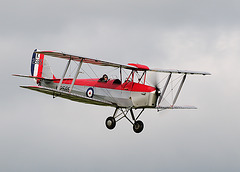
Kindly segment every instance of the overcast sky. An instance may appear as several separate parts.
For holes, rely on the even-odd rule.
[[[0,66],[1,73],[0,110],[0,171],[10,172],[21,171],[135,171],[201,172],[203,171],[234,172],[240,171],[240,118],[239,114],[240,80],[239,76],[240,60],[240,14],[239,10],[240,2],[236,0],[210,0],[206,1],[176,0],[169,1],[163,0],[130,0],[112,1],[106,0],[98,1],[94,0],[64,1],[29,0],[16,1],[2,0],[0,8],[0,45],[1,49]],[[198,110],[171,110],[158,113],[154,110],[146,110],[141,117],[145,125],[144,131],[140,134],[136,134],[132,131],[132,127],[127,120],[120,121],[114,130],[110,131],[105,127],[105,119],[113,114],[114,108],[87,105],[57,98],[20,88],[19,85],[35,85],[34,81],[28,79],[12,77],[11,73],[30,74],[30,63],[32,51],[36,48],[46,50],[54,50],[126,64],[130,62],[141,63],[153,68],[167,68],[197,70],[211,72],[212,76],[188,76],[177,104],[188,104],[197,106]],[[56,75],[61,77],[62,65],[52,59],[50,61]]]

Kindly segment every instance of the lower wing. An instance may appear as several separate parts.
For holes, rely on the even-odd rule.
[[[171,109],[197,109],[197,107],[193,106],[158,106],[156,107],[158,110]]]
[[[112,103],[107,101],[91,98],[86,97],[76,94],[63,91],[59,90],[59,91],[55,89],[46,87],[38,86],[20,86],[20,87],[28,89],[35,91],[36,91],[47,94],[52,95],[55,97],[59,97],[67,99],[78,102],[82,102],[83,103],[99,105],[104,106],[116,106]]]

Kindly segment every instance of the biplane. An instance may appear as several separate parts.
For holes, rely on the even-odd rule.
[[[14,76],[33,78],[36,82],[38,86],[20,86],[20,87],[47,94],[51,95],[54,97],[59,97],[78,102],[103,106],[108,106],[116,108],[113,115],[107,118],[105,122],[107,129],[114,129],[117,122],[124,118],[125,118],[132,124],[134,132],[139,133],[143,130],[144,126],[143,122],[139,118],[145,109],[155,109],[158,111],[168,109],[196,109],[196,106],[177,106],[176,104],[179,94],[186,79],[186,75],[210,75],[210,73],[205,72],[182,70],[150,69],[148,66],[134,63],[129,63],[126,65],[85,57],[62,53],[63,52],[49,51],[42,51],[35,49],[32,56],[31,65],[31,76],[14,74]],[[78,79],[78,76],[81,70],[83,64],[88,64],[116,68],[119,72],[119,78],[108,78],[108,74],[104,74],[102,78],[96,78]],[[166,90],[173,74],[181,75],[180,82],[173,100],[171,104],[166,106],[162,104]],[[50,56],[68,60],[61,78],[56,78],[49,65],[45,56]],[[166,73],[166,78],[164,81],[164,86],[160,89],[156,83],[154,87],[146,83],[147,72],[162,73]],[[69,68],[71,61],[75,61],[77,64],[76,72],[73,78],[66,78],[66,74]],[[123,70],[129,71],[129,75],[126,75],[126,79],[123,79]],[[138,110],[138,115],[133,113]]]

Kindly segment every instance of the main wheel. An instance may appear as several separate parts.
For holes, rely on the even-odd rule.
[[[110,129],[111,129],[115,128],[116,124],[116,121],[114,117],[109,117],[107,118],[105,123],[107,128]]]
[[[139,120],[137,121],[133,124],[133,129],[135,133],[139,133],[143,130],[144,126],[143,122]]]

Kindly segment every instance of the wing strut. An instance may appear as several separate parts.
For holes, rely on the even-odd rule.
[[[162,95],[160,95],[159,99],[159,103],[157,107],[157,110],[160,111],[160,109],[198,109],[194,106],[174,106],[180,93],[184,83],[186,79],[187,74],[184,74],[183,79],[182,77],[181,82],[179,86],[176,94],[175,95],[172,105],[168,106],[164,106],[160,105],[162,98],[161,96],[163,95],[165,91],[169,81],[171,77],[170,74],[167,80],[163,90]]]
[[[74,77],[69,90],[69,92],[70,94],[72,90],[75,83],[77,77],[80,72],[80,69],[82,65],[83,61],[83,58],[79,64]]]
[[[120,79],[121,83],[123,83],[122,78],[122,66],[120,66]]]
[[[64,71],[61,79],[58,85],[57,90],[58,91],[59,91],[62,84],[64,78],[69,67],[71,60],[71,58],[69,59]]]
[[[183,78],[180,85],[179,86],[178,90],[175,96],[172,106],[174,106],[174,104],[175,104],[181,90],[183,85],[186,78],[186,74],[187,75],[186,73],[183,77]]]
[[[170,73],[168,77],[162,92],[160,95],[157,105],[158,105],[158,107],[161,102],[163,97],[168,85],[171,78],[172,73]]]

